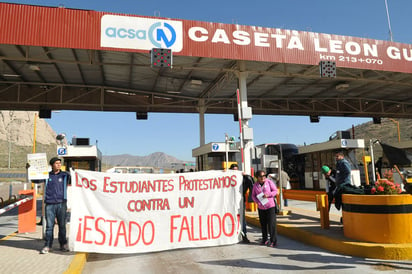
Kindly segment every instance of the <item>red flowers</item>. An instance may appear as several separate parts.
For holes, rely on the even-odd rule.
[[[383,179],[379,179],[375,182],[375,186],[371,189],[371,194],[378,194],[385,195],[400,194],[402,191],[400,185],[400,184],[395,183],[389,179],[385,178]]]

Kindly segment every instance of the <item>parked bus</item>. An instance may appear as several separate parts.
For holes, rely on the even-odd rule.
[[[271,173],[278,174],[279,172],[279,164],[283,170],[287,172],[290,178],[290,182],[293,188],[298,188],[298,182],[299,180],[297,170],[297,160],[298,148],[296,145],[287,143],[266,143],[264,144],[256,145],[253,150],[252,155],[252,163],[251,165],[255,173],[258,170],[264,170],[267,174]]]

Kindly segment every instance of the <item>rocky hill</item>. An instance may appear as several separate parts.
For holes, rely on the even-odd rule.
[[[14,111],[0,111],[0,170],[8,169],[6,170],[20,169],[24,168],[26,161],[26,155],[33,152],[34,128],[34,122],[38,112]],[[156,152],[146,156],[135,156],[127,154],[111,156],[102,156],[103,168],[108,168],[114,166],[131,166],[135,165],[150,166],[161,168],[170,168],[172,163],[182,163],[185,162],[162,152]],[[52,155],[56,155],[56,133],[44,119],[36,118],[36,143],[35,152],[45,152],[49,159]]]
[[[44,152],[48,155],[56,155],[56,142],[55,140],[56,134],[46,121],[42,119],[36,119],[36,144],[33,146],[35,119],[37,116],[37,112],[21,111],[0,111],[0,169],[19,169],[24,168],[26,161],[27,163],[26,155],[33,152],[33,147],[34,147],[35,152]]]
[[[370,140],[373,139],[373,140],[377,139],[384,143],[391,145],[394,145],[399,142],[398,137],[402,141],[410,141],[412,138],[412,120],[408,119],[399,119],[381,118],[381,124],[374,124],[372,121],[358,125],[354,129],[356,139],[364,139],[366,148],[368,149]],[[375,159],[381,156],[382,150],[379,145],[374,145],[374,155]],[[399,137],[398,134],[398,121],[399,123]]]
[[[171,163],[184,163],[184,161],[178,159],[172,156],[166,154],[162,152],[156,152],[146,156],[135,156],[127,154],[118,155],[110,156],[103,156],[102,162],[106,166],[147,166],[163,168],[171,168]]]

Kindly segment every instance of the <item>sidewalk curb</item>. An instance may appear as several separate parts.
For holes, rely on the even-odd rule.
[[[371,243],[341,240],[333,237],[328,237],[324,235],[317,234],[311,231],[299,228],[295,226],[286,224],[277,224],[277,232],[282,235],[300,242],[319,247],[323,249],[341,254],[366,258],[393,260],[412,260],[412,243],[400,244],[389,244]],[[259,217],[251,216],[246,214],[246,218],[247,222],[255,226],[260,227]]]
[[[85,263],[86,265],[87,259],[89,254],[84,252],[78,252],[74,257],[68,268],[64,273],[67,274],[82,273]]]

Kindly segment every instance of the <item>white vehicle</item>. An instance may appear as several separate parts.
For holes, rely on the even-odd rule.
[[[107,170],[106,172],[111,173],[155,173],[155,168],[153,167],[134,166],[117,166]]]

